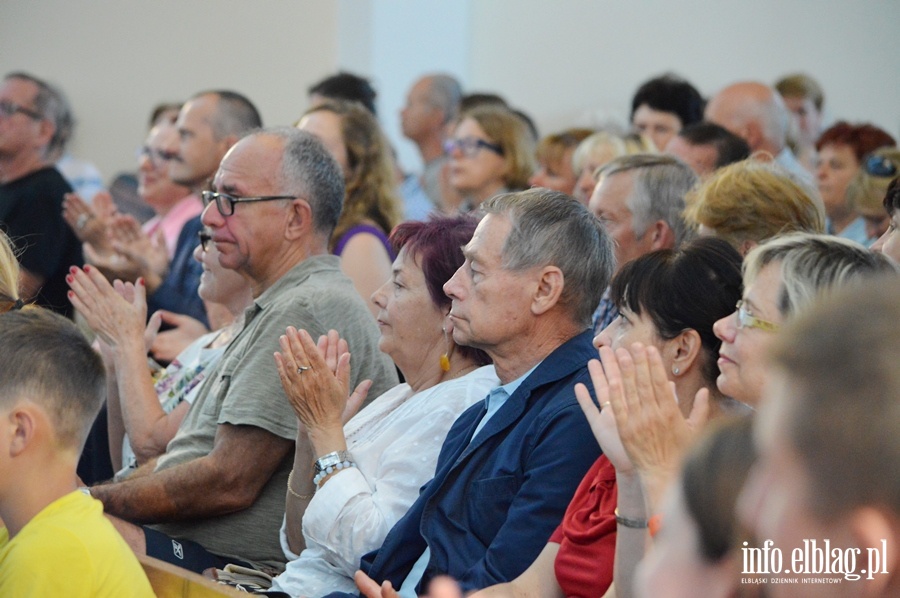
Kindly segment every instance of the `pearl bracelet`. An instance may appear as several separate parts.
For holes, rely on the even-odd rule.
[[[347,468],[356,467],[356,463],[352,461],[352,457],[348,451],[335,451],[317,459],[315,463],[315,469],[316,473],[312,481],[318,490],[320,486],[320,482],[335,472]]]

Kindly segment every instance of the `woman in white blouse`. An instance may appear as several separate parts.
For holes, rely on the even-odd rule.
[[[282,529],[282,543],[289,560],[286,571],[275,579],[272,589],[294,596],[320,596],[336,590],[355,591],[353,577],[362,555],[380,546],[389,530],[414,501],[421,486],[433,476],[439,451],[450,426],[461,412],[487,395],[499,382],[486,354],[476,349],[454,345],[448,317],[450,302],[441,288],[464,261],[461,249],[472,237],[477,221],[468,215],[399,224],[390,237],[397,254],[390,279],[371,296],[379,308],[380,348],[392,358],[407,381],[380,396],[343,426],[342,419],[348,400],[349,353],[334,333],[316,347],[307,333],[289,328],[275,357],[284,388],[301,422],[294,464],[289,482],[285,523]],[[366,387],[348,401],[359,403]]]

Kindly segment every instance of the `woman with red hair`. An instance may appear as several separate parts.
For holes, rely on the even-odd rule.
[[[865,156],[882,147],[893,147],[897,145],[893,137],[881,129],[869,123],[854,125],[844,121],[840,121],[823,132],[816,144],[816,148],[819,153],[819,162],[816,174],[818,186],[828,219],[828,231],[836,235],[854,240],[868,246],[875,240],[867,237],[865,229],[865,221],[858,212],[855,202],[846,192],[848,184],[858,172]]]

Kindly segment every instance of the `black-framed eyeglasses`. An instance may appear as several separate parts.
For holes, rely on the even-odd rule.
[[[268,201],[284,199],[296,199],[296,196],[288,196],[284,195],[274,196],[242,197],[236,197],[224,193],[208,191],[204,191],[201,193],[204,206],[208,206],[214,200],[219,212],[223,217],[231,216],[234,212],[234,207],[236,203],[253,202]]]
[[[897,172],[897,167],[895,163],[886,156],[872,155],[865,160],[864,166],[865,172],[871,176],[882,178],[890,178],[896,176]]]
[[[197,232],[200,244],[200,245],[203,252],[206,252],[208,248],[208,243],[212,240],[212,236],[207,230],[201,230]]]
[[[0,101],[0,115],[7,117],[12,117],[17,113],[21,113],[35,120],[43,120],[44,117],[38,112],[7,100]]]
[[[448,156],[458,149],[465,157],[473,157],[483,148],[491,151],[500,156],[504,155],[503,149],[500,145],[494,144],[479,138],[473,137],[466,137],[455,139],[447,139],[444,143],[443,149]]]

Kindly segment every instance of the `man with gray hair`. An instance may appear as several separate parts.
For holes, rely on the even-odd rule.
[[[708,103],[705,110],[705,119],[721,126],[748,142],[751,153],[766,152],[784,168],[808,184],[812,183],[812,176],[802,165],[787,145],[787,136],[789,125],[789,114],[780,95],[772,88],[760,82],[745,81],[729,85],[717,93]]]
[[[615,243],[616,273],[625,264],[653,250],[677,248],[692,234],[682,216],[685,195],[699,180],[696,174],[685,164],[671,155],[638,154],[618,158],[608,163],[598,171],[598,181],[587,207],[603,224]],[[619,315],[606,290],[593,316],[593,329],[598,333]]]
[[[21,269],[19,291],[22,298],[67,316],[72,316],[72,308],[67,298],[66,276],[70,267],[83,264],[81,244],[61,216],[63,196],[72,190],[59,171],[54,168],[49,152],[57,133],[60,94],[49,84],[27,73],[9,73],[0,84],[0,227],[15,246]]]
[[[388,581],[404,595],[422,595],[433,577],[444,574],[457,580],[465,592],[514,579],[535,559],[560,521],[579,482],[600,453],[574,397],[574,384],[588,380],[587,361],[597,354],[591,345],[590,314],[611,274],[614,262],[610,237],[580,202],[563,193],[542,189],[531,190],[495,196],[481,206],[486,214],[464,250],[465,262],[443,288],[452,301],[453,339],[460,344],[480,348],[490,354],[501,385],[457,419],[443,444],[435,475],[403,518],[390,531],[380,549],[363,557],[357,585],[367,594],[378,593],[381,582]]]
[[[321,143],[311,135],[290,127],[254,132],[234,145],[223,158],[211,191],[203,192],[205,207],[202,218],[219,253],[220,264],[243,275],[251,284],[254,303],[245,313],[244,329],[229,345],[215,367],[207,373],[198,394],[173,440],[155,463],[148,463],[122,482],[91,487],[91,493],[103,502],[107,513],[136,523],[156,525],[142,528],[116,519],[115,524],[134,550],[197,571],[239,562],[276,571],[283,569],[285,558],[278,539],[295,442],[308,442],[282,389],[273,356],[288,325],[307,330],[315,338],[335,328],[348,343],[354,359],[352,387],[366,379],[374,381],[371,391],[375,397],[398,383],[393,363],[377,349],[379,334],[370,312],[340,268],[339,259],[328,252],[328,241],[342,208],[344,189],[340,168]]]
[[[403,134],[417,145],[424,164],[423,172],[420,178],[420,184],[431,201],[436,206],[441,207],[440,173],[446,160],[443,145],[447,135],[448,125],[457,118],[462,91],[457,79],[445,74],[431,74],[418,79],[408,93],[405,107],[401,110],[401,124]]]

